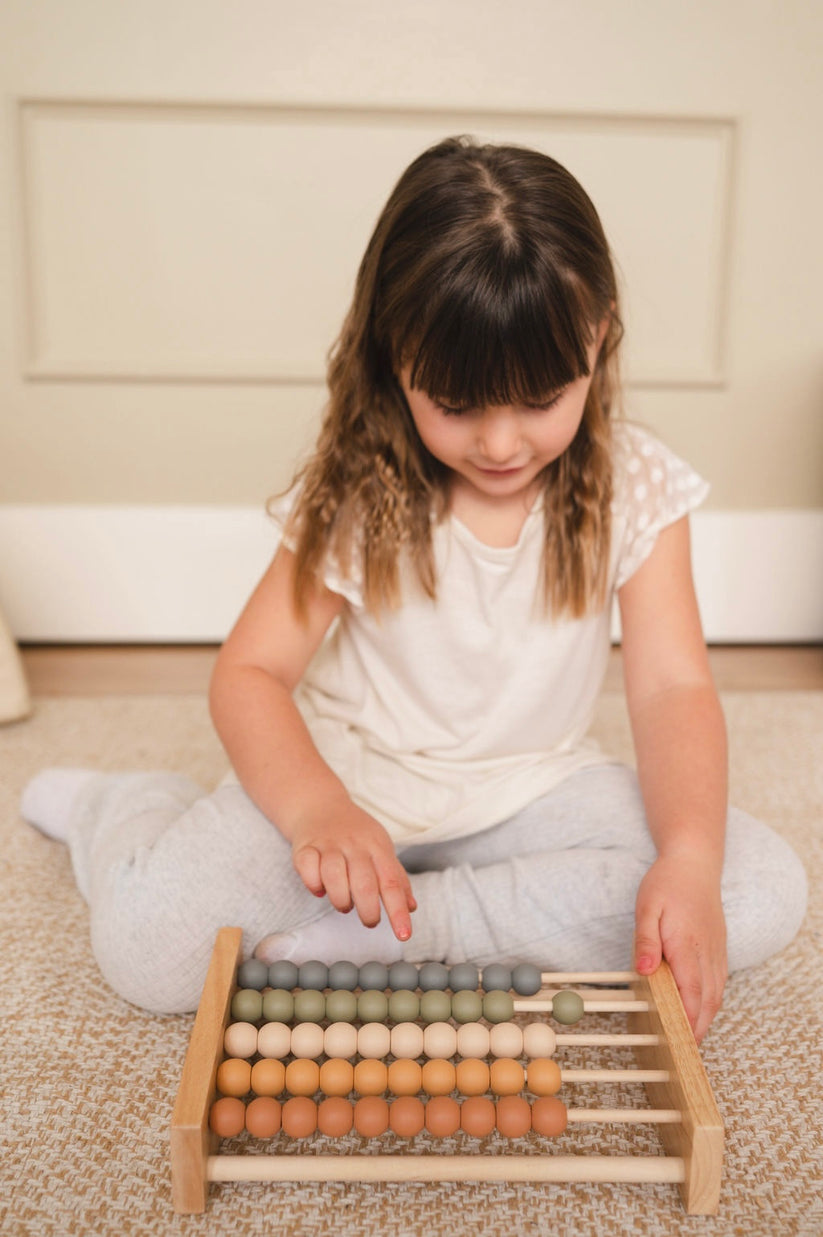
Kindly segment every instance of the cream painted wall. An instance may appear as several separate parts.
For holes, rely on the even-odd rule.
[[[823,510],[823,334],[818,300],[823,281],[821,136],[823,5],[795,0],[661,3],[657,0],[421,0],[401,6],[375,0],[244,0],[123,0],[7,0],[0,8],[0,69],[4,114],[0,138],[0,526],[20,531],[19,515],[82,506],[103,521],[110,506],[256,507],[288,477],[296,455],[309,443],[323,397],[322,368],[364,239],[395,174],[428,138],[457,130],[530,141],[557,152],[586,183],[600,207],[627,281],[629,336],[627,409],[690,458],[712,481],[711,512],[736,519],[772,511],[818,521]],[[16,631],[35,639],[39,628],[15,578],[19,568],[0,550],[0,589]],[[43,579],[39,607],[55,605]],[[60,636],[59,612],[47,630]]]

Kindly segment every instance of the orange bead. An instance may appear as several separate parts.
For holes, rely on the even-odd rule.
[[[490,1072],[490,1080],[491,1090],[498,1096],[514,1096],[523,1090],[525,1081],[523,1066],[512,1058],[498,1058],[491,1063]]]
[[[233,1137],[241,1133],[245,1125],[245,1105],[238,1097],[223,1097],[216,1100],[211,1106],[209,1118],[210,1129],[220,1138],[228,1138]]]
[[[353,1105],[341,1097],[333,1096],[322,1100],[318,1107],[317,1120],[317,1125],[320,1132],[328,1136],[341,1137],[349,1133],[353,1123]]]
[[[251,1087],[251,1066],[248,1060],[237,1058],[230,1058],[223,1061],[218,1068],[216,1080],[217,1089],[225,1096],[241,1097],[247,1094]]]
[[[562,1082],[560,1068],[555,1061],[547,1058],[535,1058],[528,1063],[526,1076],[528,1089],[536,1095],[541,1096],[554,1096],[559,1090]]]
[[[267,1096],[258,1096],[249,1103],[245,1111],[245,1122],[246,1128],[251,1135],[261,1138],[272,1138],[281,1128],[281,1107],[277,1100]]]
[[[354,1084],[354,1068],[350,1061],[331,1057],[320,1066],[319,1075],[319,1089],[324,1095],[334,1097],[346,1097],[352,1091]]]
[[[450,1094],[456,1087],[456,1072],[454,1064],[449,1060],[435,1058],[426,1061],[422,1068],[422,1087],[425,1093],[432,1096],[441,1096]]]
[[[285,1077],[286,1067],[281,1060],[266,1058],[256,1061],[251,1070],[251,1089],[256,1095],[272,1097],[280,1095],[285,1089]]]
[[[456,1132],[460,1125],[460,1105],[451,1097],[444,1095],[437,1095],[427,1101],[425,1108],[425,1122],[426,1128],[434,1137],[446,1137]]]
[[[354,1127],[358,1134],[366,1138],[376,1137],[386,1132],[389,1126],[389,1105],[385,1099],[376,1095],[368,1095],[356,1101],[353,1115]]]
[[[309,1097],[314,1095],[319,1090],[319,1078],[320,1068],[318,1062],[312,1059],[300,1058],[290,1061],[285,1070],[285,1083],[286,1089],[291,1095]]]
[[[479,1096],[488,1091],[490,1084],[490,1070],[487,1062],[467,1057],[456,1064],[456,1088],[462,1095],[471,1096]]]
[[[297,1139],[307,1137],[317,1129],[317,1106],[310,1098],[300,1096],[290,1098],[283,1104],[281,1113],[282,1129],[289,1137]]]
[[[388,1090],[395,1096],[414,1096],[422,1089],[422,1069],[418,1061],[407,1059],[398,1059],[391,1062],[388,1068]]]
[[[354,1066],[354,1090],[362,1096],[380,1096],[386,1091],[388,1083],[388,1070],[384,1061],[376,1059],[367,1058],[360,1061]]]
[[[557,1097],[539,1097],[532,1106],[532,1127],[536,1133],[551,1137],[556,1136],[564,1132],[567,1127],[568,1117],[566,1106]]]
[[[504,1137],[514,1138],[524,1136],[532,1127],[531,1108],[528,1102],[524,1097],[510,1094],[500,1098],[497,1103],[497,1128]]]
[[[475,1096],[464,1100],[461,1106],[461,1126],[465,1133],[475,1137],[485,1137],[494,1130],[496,1123],[496,1109],[493,1101],[487,1097]]]
[[[390,1104],[389,1113],[390,1129],[400,1137],[413,1137],[423,1129],[425,1122],[425,1108],[423,1102],[417,1096],[404,1096],[397,1099]]]

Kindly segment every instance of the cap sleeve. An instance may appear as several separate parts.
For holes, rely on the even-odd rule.
[[[321,569],[321,579],[329,590],[343,597],[351,605],[357,608],[363,608],[362,573],[358,556],[355,552],[348,570],[344,571],[334,555],[328,553]],[[268,511],[276,531],[276,548],[282,545],[293,552],[296,548],[297,538],[290,524],[290,519],[299,497],[300,489],[299,484],[269,503]]]
[[[687,463],[652,435],[639,427],[621,423],[615,430],[614,512],[618,546],[615,580],[615,588],[619,589],[637,570],[650,554],[661,531],[700,505],[708,494],[709,484]]]

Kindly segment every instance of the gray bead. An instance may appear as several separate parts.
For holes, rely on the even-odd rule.
[[[387,988],[389,983],[388,976],[388,969],[385,964],[375,961],[368,961],[359,968],[359,983],[362,990],[383,990]]]
[[[261,990],[269,984],[268,973],[269,969],[266,963],[256,958],[249,958],[241,964],[238,970],[238,987]]]
[[[415,991],[418,986],[418,972],[417,967],[410,963],[403,961],[393,963],[389,968],[388,975],[388,986],[393,990],[408,990]]]
[[[541,977],[541,972],[538,967],[528,963],[520,963],[513,968],[511,986],[518,995],[530,996],[539,992],[542,984]]]
[[[453,992],[477,989],[479,982],[479,973],[476,967],[468,963],[461,963],[451,967],[449,971],[449,986]]]
[[[359,985],[359,967],[348,961],[336,961],[329,967],[328,976],[329,986],[336,990],[354,991]]]
[[[445,991],[449,984],[449,970],[444,964],[437,962],[427,962],[419,969],[419,986],[424,992],[434,990]]]
[[[299,967],[298,978],[298,984],[302,989],[321,991],[325,989],[328,985],[329,974],[327,965],[317,960],[303,962]]]
[[[507,990],[511,989],[511,969],[501,964],[491,964],[483,969],[481,980],[484,991]]]
[[[268,971],[268,983],[271,988],[290,990],[298,985],[298,969],[295,963],[287,960],[279,960],[270,965]]]

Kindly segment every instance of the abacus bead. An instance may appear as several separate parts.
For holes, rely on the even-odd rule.
[[[367,990],[362,992],[357,999],[357,1011],[359,1019],[363,1022],[379,1022],[385,1020],[388,1014],[388,998],[385,992],[376,990]]]
[[[429,1059],[424,1062],[422,1069],[422,1090],[429,1095],[448,1095],[455,1089],[456,1081],[456,1068],[452,1061],[441,1059]]]
[[[537,1096],[554,1096],[559,1090],[562,1082],[560,1068],[553,1059],[543,1058],[537,1058],[528,1062],[526,1076],[528,1089]]]
[[[449,971],[449,986],[453,992],[477,989],[479,982],[479,973],[476,967],[468,963],[460,963],[451,967]]]
[[[539,992],[542,985],[541,972],[535,965],[527,963],[520,963],[512,969],[511,986],[518,995],[530,996]]]
[[[347,1058],[354,1056],[357,1052],[358,1030],[351,1022],[337,1022],[328,1026],[324,1033],[324,1052],[328,1057]]]
[[[290,1098],[283,1104],[281,1114],[281,1122],[283,1131],[291,1138],[302,1138],[310,1135],[317,1129],[317,1106],[310,1098],[300,1096]]]
[[[291,990],[297,986],[298,980],[298,967],[294,962],[287,960],[277,960],[268,967],[268,983],[271,988]]]
[[[418,981],[420,989],[425,992],[434,990],[443,991],[448,987],[449,979],[449,970],[444,964],[437,962],[427,962],[420,968]]]
[[[322,1100],[318,1106],[317,1119],[317,1126],[321,1133],[333,1137],[341,1137],[349,1133],[352,1127],[354,1111],[352,1104],[340,1097],[330,1097]]]
[[[457,1062],[456,1069],[456,1088],[462,1095],[471,1096],[483,1095],[488,1091],[490,1082],[490,1070],[486,1061],[472,1058],[465,1058]]]
[[[393,990],[405,989],[415,991],[418,986],[418,972],[417,967],[410,963],[403,961],[397,961],[390,966],[388,972],[388,986]]]
[[[387,1080],[388,1090],[394,1095],[400,1096],[409,1095],[417,1095],[422,1086],[422,1070],[420,1064],[415,1060],[400,1058],[389,1063]]]
[[[357,1051],[362,1058],[381,1058],[389,1054],[391,1039],[389,1026],[382,1022],[370,1022],[360,1027],[357,1034]]]
[[[422,1101],[418,1097],[404,1096],[391,1103],[389,1110],[390,1129],[400,1137],[413,1137],[422,1130],[425,1122],[425,1109]]]
[[[484,968],[481,978],[481,984],[485,992],[497,990],[507,990],[511,988],[511,969],[501,964],[493,963]]]
[[[483,999],[479,992],[463,990],[454,993],[452,999],[452,1016],[455,1021],[462,1024],[478,1021],[484,1012]]]
[[[263,994],[262,999],[262,1016],[268,1021],[284,1023],[289,1023],[294,1015],[294,997],[291,992],[281,988],[273,988]]]
[[[493,1056],[513,1058],[519,1057],[523,1051],[523,1033],[520,1027],[511,1022],[502,1022],[491,1027],[490,1034],[490,1051]]]
[[[357,1062],[354,1068],[353,1077],[353,1089],[361,1095],[381,1095],[386,1091],[388,1083],[388,1067],[382,1059],[364,1059]]]
[[[451,1016],[451,998],[447,992],[435,989],[424,991],[420,1000],[420,1017],[426,1023],[447,1021]]]
[[[389,1126],[389,1106],[386,1100],[376,1095],[369,1095],[357,1100],[354,1106],[353,1115],[353,1122],[356,1132],[366,1138],[376,1137],[386,1132]]]
[[[357,1019],[358,1007],[357,997],[354,992],[346,989],[337,989],[326,994],[326,1017],[333,1022],[353,1022]]]
[[[375,961],[369,961],[360,966],[359,973],[359,985],[362,990],[384,990],[389,986],[388,975],[388,969],[385,964]]]
[[[298,972],[298,986],[304,989],[322,991],[328,986],[328,966],[320,961],[316,960],[311,960],[300,964]]]
[[[264,1006],[264,998],[258,990],[250,988],[243,988],[234,993],[231,1004],[231,1013],[233,1018],[238,1021],[255,1022],[261,1018]]]
[[[415,1022],[400,1022],[393,1027],[390,1032],[390,1050],[392,1055],[397,1058],[416,1058],[424,1052],[424,1029]]]
[[[325,1017],[325,996],[323,992],[311,989],[295,992],[294,999],[294,1007],[293,1016],[295,1020],[303,1022],[322,1022]]]
[[[245,1125],[245,1105],[241,1099],[234,1097],[223,1097],[218,1099],[211,1105],[209,1117],[209,1125],[213,1132],[222,1138],[233,1137],[241,1133]]]
[[[482,1007],[483,1015],[489,1022],[496,1023],[509,1021],[513,1017],[514,1011],[514,1002],[510,993],[499,989],[486,992],[482,999]]]
[[[490,1029],[481,1023],[468,1023],[457,1028],[456,1039],[457,1052],[464,1057],[483,1058],[489,1053],[490,1045]]]
[[[260,1056],[267,1058],[284,1058],[289,1054],[291,1046],[291,1029],[284,1023],[275,1021],[266,1023],[258,1029],[257,1044],[257,1050]]]
[[[349,1060],[337,1058],[329,1058],[320,1066],[319,1079],[319,1089],[324,1095],[341,1097],[348,1096],[354,1085],[354,1068]]]
[[[251,958],[243,962],[238,970],[237,982],[240,988],[250,988],[261,990],[268,985],[268,965],[259,959]]]
[[[440,1095],[428,1100],[425,1110],[425,1122],[426,1128],[434,1137],[446,1137],[456,1132],[460,1125],[460,1105],[452,1098],[445,1095]]]
[[[532,1128],[539,1134],[552,1137],[563,1133],[567,1126],[568,1114],[566,1106],[559,1100],[553,1097],[540,1097],[532,1104]]]
[[[216,1080],[216,1085],[221,1094],[239,1098],[247,1094],[251,1087],[251,1078],[252,1068],[248,1060],[237,1058],[229,1058],[222,1061],[217,1071]]]
[[[224,1035],[224,1050],[229,1057],[240,1057],[247,1058],[253,1056],[257,1052],[258,1030],[253,1024],[243,1021],[230,1023],[226,1028]]]
[[[556,1047],[556,1035],[552,1028],[542,1022],[528,1023],[523,1030],[523,1051],[527,1057],[550,1057],[554,1054]]]
[[[285,1067],[282,1061],[269,1058],[263,1058],[254,1063],[251,1072],[251,1089],[255,1094],[272,1097],[281,1094],[285,1088]]]
[[[359,967],[348,961],[342,960],[333,963],[329,968],[328,977],[329,986],[334,989],[341,990],[354,991],[359,985]]]
[[[252,1136],[262,1138],[271,1138],[280,1130],[281,1122],[281,1106],[274,1098],[266,1096],[258,1096],[247,1105],[245,1112],[245,1120],[246,1128]]]
[[[317,1061],[298,1058],[289,1062],[285,1070],[285,1088],[291,1095],[304,1096],[312,1096],[319,1090],[319,1066]]]
[[[532,1123],[531,1108],[527,1100],[522,1096],[511,1094],[504,1096],[497,1101],[497,1127],[501,1134],[509,1138],[521,1137],[530,1131]]]
[[[569,989],[564,989],[554,995],[552,1002],[552,1011],[554,1019],[564,1025],[571,1025],[577,1023],[584,1015],[584,1002],[579,993]]]
[[[390,993],[388,1001],[388,1016],[392,1022],[412,1022],[419,1016],[420,999],[416,993],[409,990],[399,989]]]
[[[324,1029],[317,1023],[309,1022],[296,1024],[291,1031],[291,1039],[290,1052],[296,1057],[317,1058],[324,1052]]]
[[[497,1058],[492,1061],[490,1069],[490,1078],[491,1090],[498,1096],[515,1095],[523,1090],[525,1080],[523,1068],[518,1061],[508,1058]]]
[[[448,1058],[454,1055],[457,1048],[459,1032],[450,1023],[439,1021],[427,1025],[423,1032],[423,1051],[428,1058]]]
[[[492,1100],[486,1097],[474,1096],[463,1101],[461,1108],[461,1127],[465,1133],[475,1137],[485,1137],[494,1130],[496,1123],[496,1109]]]

